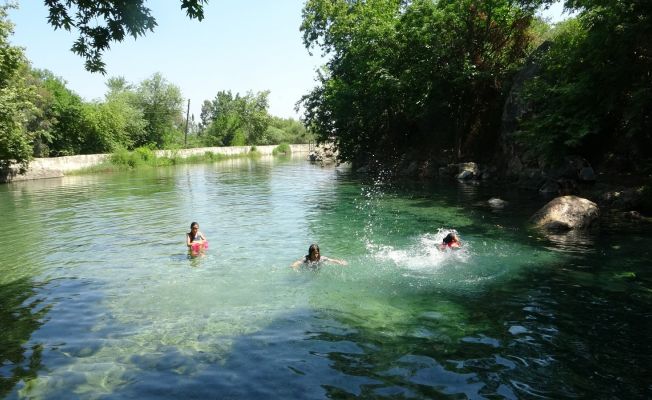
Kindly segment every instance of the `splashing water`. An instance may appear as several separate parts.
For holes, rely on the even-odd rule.
[[[448,265],[460,264],[461,263],[468,264],[471,257],[471,250],[467,242],[463,248],[453,250],[449,249],[440,250],[439,246],[446,235],[454,230],[440,228],[437,233],[431,234],[429,233],[417,236],[407,248],[396,248],[390,245],[377,245],[370,242],[367,247],[368,251],[373,254],[376,259],[381,260],[387,260],[391,261],[399,267],[415,270],[422,272],[434,272]]]

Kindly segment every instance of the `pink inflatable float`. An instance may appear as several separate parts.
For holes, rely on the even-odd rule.
[[[196,252],[202,249],[208,249],[208,242],[205,240],[201,242],[195,242],[191,243],[191,249]]]

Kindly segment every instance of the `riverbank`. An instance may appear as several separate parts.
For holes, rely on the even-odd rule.
[[[36,158],[31,161],[27,170],[21,174],[17,166],[12,166],[8,170],[0,170],[0,183],[6,183],[20,181],[63,177],[68,174],[86,171],[92,172],[94,168],[108,163],[112,154],[91,154],[87,155],[66,156],[51,158]],[[245,146],[211,147],[171,150],[157,150],[152,152],[156,157],[161,158],[184,160],[200,157],[206,157],[211,160],[211,154],[217,159],[222,159],[246,156],[252,153],[252,148],[257,155],[266,156],[273,155],[277,145],[266,145],[262,146]],[[289,146],[291,154],[308,154],[311,148],[310,144],[293,144]]]

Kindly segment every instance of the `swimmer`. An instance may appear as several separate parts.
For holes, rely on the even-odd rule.
[[[450,232],[444,238],[442,242],[438,247],[439,250],[442,251],[446,250],[448,248],[455,249],[459,249],[461,246],[461,242],[458,235],[454,232]]]
[[[309,248],[308,255],[298,260],[291,264],[291,267],[296,270],[302,265],[306,266],[315,267],[319,265],[324,262],[328,262],[340,265],[348,265],[347,261],[327,257],[325,256],[321,256],[319,246],[316,244],[312,244]]]
[[[186,234],[186,242],[188,249],[192,248],[193,243],[198,243],[204,245],[207,240],[203,233],[199,231],[199,224],[196,222],[192,222],[190,226],[190,232]]]

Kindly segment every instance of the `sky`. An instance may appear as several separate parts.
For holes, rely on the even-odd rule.
[[[130,37],[119,43],[113,43],[103,57],[108,74],[90,73],[84,69],[84,60],[69,50],[77,36],[73,33],[61,30],[55,31],[47,22],[47,8],[39,0],[19,0],[19,10],[10,10],[9,17],[15,26],[12,44],[23,47],[34,68],[47,69],[65,80],[69,88],[87,100],[102,99],[106,91],[105,81],[110,77],[122,76],[135,85],[159,72],[169,82],[179,87],[185,99],[190,99],[190,111],[198,121],[202,102],[214,99],[218,91],[231,90],[234,94],[269,90],[269,114],[281,117],[298,119],[302,113],[295,111],[295,104],[316,85],[316,70],[325,63],[319,49],[313,49],[313,57],[304,46],[299,28],[304,0],[210,0],[204,9],[205,19],[201,22],[189,19],[180,8],[181,0],[151,0],[146,2],[158,24],[155,30],[135,40]],[[559,3],[542,13],[554,22],[562,18],[562,9]]]

